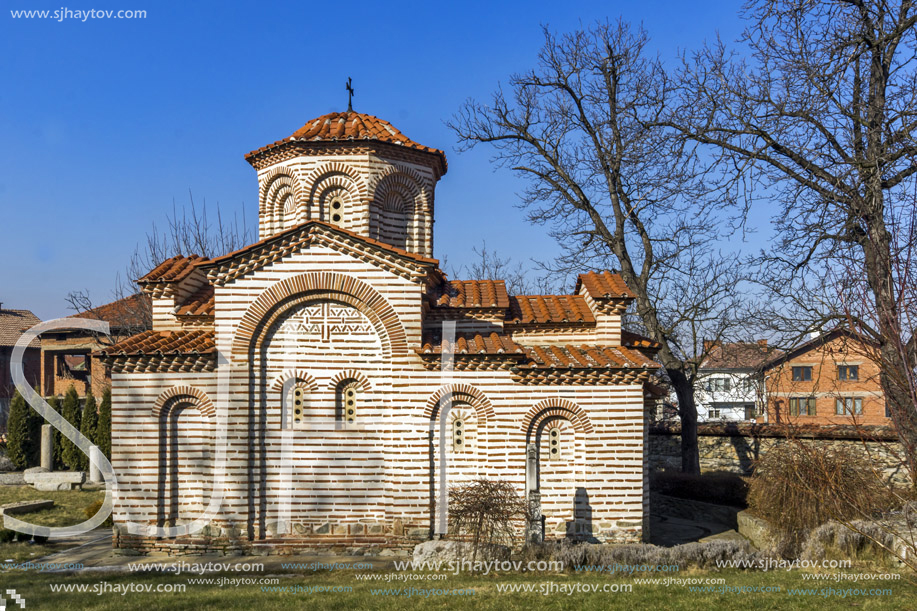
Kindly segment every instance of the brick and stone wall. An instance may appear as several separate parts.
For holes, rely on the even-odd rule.
[[[842,447],[867,456],[871,463],[879,466],[890,481],[905,486],[909,481],[899,442],[890,427],[818,427],[790,429],[782,426],[750,424],[701,424],[698,428],[698,439],[701,467],[703,471],[724,471],[751,475],[756,460],[763,457],[769,449],[782,444],[798,442],[819,444],[830,447]],[[650,470],[680,469],[680,427],[676,424],[670,425],[655,423],[650,429],[648,448]]]

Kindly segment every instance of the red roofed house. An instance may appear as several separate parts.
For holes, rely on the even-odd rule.
[[[14,394],[15,389],[11,374],[11,360],[13,348],[23,332],[41,322],[33,313],[28,310],[3,309],[0,303],[0,433],[5,433],[7,416],[9,412],[9,404]],[[38,382],[40,366],[40,345],[37,338],[27,347],[23,356],[23,368],[26,381],[34,387]]]
[[[118,476],[114,520],[121,528],[115,544],[149,550],[188,544],[250,548],[406,547],[431,537],[437,529],[436,505],[444,464],[449,486],[482,476],[505,478],[523,495],[539,492],[546,536],[634,542],[643,539],[646,514],[644,388],[658,366],[653,359],[657,345],[637,336],[622,337],[621,316],[634,296],[618,275],[607,271],[580,275],[573,295],[508,295],[503,280],[451,280],[439,269],[433,247],[434,188],[447,169],[444,152],[417,144],[380,118],[349,111],[313,119],[290,137],[249,153],[246,158],[257,172],[260,190],[260,242],[213,260],[183,255],[164,262],[138,281],[152,300],[153,328],[101,352],[113,371],[113,465]],[[207,528],[180,539],[156,538],[156,529],[201,519]],[[127,533],[127,522],[155,527],[145,535]]]

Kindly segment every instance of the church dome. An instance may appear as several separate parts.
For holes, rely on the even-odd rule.
[[[444,151],[422,145],[410,139],[388,122],[372,115],[350,111],[330,113],[311,120],[294,132],[291,136],[255,150],[246,155],[246,160],[290,142],[298,141],[317,142],[372,141],[395,145],[438,156],[442,164],[442,173],[445,173],[447,165]]]

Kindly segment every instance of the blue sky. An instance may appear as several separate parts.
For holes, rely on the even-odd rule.
[[[469,261],[472,247],[483,243],[512,259],[549,258],[556,248],[543,227],[529,226],[516,205],[524,184],[508,171],[493,171],[486,148],[458,154],[454,135],[444,124],[468,97],[485,98],[512,73],[532,67],[542,42],[541,24],[565,32],[598,19],[623,17],[648,28],[655,50],[672,59],[679,48],[693,48],[717,35],[733,41],[742,28],[735,2],[392,2],[172,3],[132,0],[73,3],[9,0],[0,16],[0,203],[3,265],[0,269],[0,301],[5,307],[32,309],[42,320],[70,314],[64,297],[71,290],[88,289],[97,303],[109,300],[114,279],[154,221],[162,225],[174,202],[187,203],[189,189],[197,202],[219,203],[225,213],[244,214],[253,227],[258,219],[256,173],[242,158],[246,152],[289,135],[312,117],[346,108],[345,79],[352,76],[356,90],[354,109],[387,119],[413,140],[446,150],[450,170],[437,187],[435,254],[455,266]],[[10,9],[143,9],[148,17],[138,20],[12,19]]]

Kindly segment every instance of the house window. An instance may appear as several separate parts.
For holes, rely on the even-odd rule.
[[[789,400],[789,411],[791,416],[816,416],[816,402],[814,397],[791,397]]]
[[[336,416],[338,421],[350,424],[354,423],[358,405],[359,383],[355,380],[344,380],[338,387],[336,400],[337,406],[337,412]]]
[[[744,410],[744,417],[746,420],[750,420],[754,419],[757,415],[757,411],[754,405],[745,405]]]
[[[731,378],[710,378],[707,383],[707,392],[729,392],[731,389]]]
[[[812,381],[812,366],[792,366],[792,381]]]
[[[461,418],[454,418],[452,426],[453,452],[460,452],[465,451],[467,446],[466,441],[466,429],[464,420]]]
[[[561,432],[559,427],[555,427],[550,430],[549,435],[549,460],[561,460]]]
[[[721,410],[718,408],[712,408],[708,410],[708,418],[711,419],[717,419],[721,418]]]
[[[862,398],[847,397],[845,398],[836,398],[836,415],[858,415],[862,414]]]
[[[858,365],[839,365],[837,369],[838,375],[838,380],[847,381],[853,381],[858,380]]]
[[[755,385],[754,379],[750,377],[747,377],[742,380],[741,388],[744,393],[748,393],[752,392],[756,390]]]

